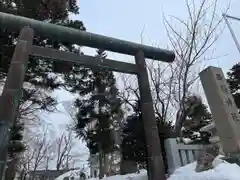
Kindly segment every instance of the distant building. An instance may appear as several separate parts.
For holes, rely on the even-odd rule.
[[[29,179],[31,180],[33,176],[35,177],[34,180],[53,180],[60,176],[61,175],[68,172],[72,170],[73,169],[64,169],[62,170],[42,170],[30,171],[29,174]]]

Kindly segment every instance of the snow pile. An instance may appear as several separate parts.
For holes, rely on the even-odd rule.
[[[103,178],[102,180],[148,180],[147,178],[147,174],[146,170],[141,170],[140,173],[136,173],[124,175],[117,175]],[[70,177],[74,177],[74,180],[79,180],[79,174],[80,176],[79,170],[72,170],[74,171],[70,171],[62,175],[55,179],[56,180],[64,180],[65,177],[69,177],[69,180],[72,178]],[[99,180],[99,178],[92,178],[90,179],[86,179],[89,180]]]
[[[147,177],[147,172],[145,170],[141,170],[140,173],[129,174],[125,175],[119,175],[107,177],[106,177],[101,180],[148,180]],[[95,179],[88,179],[91,180],[98,180],[98,178],[93,178]]]
[[[175,171],[168,179],[169,180],[239,180],[240,178],[240,167],[235,164],[230,164],[225,161],[221,159],[221,156],[217,156],[213,162],[213,169],[199,173],[195,173],[196,162],[187,165],[177,169]],[[147,173],[144,169],[139,173],[123,175],[119,175],[103,178],[103,180],[147,180]],[[60,177],[55,180],[63,180],[64,175],[62,175],[60,179]],[[94,178],[92,179],[88,179],[91,180],[98,180],[98,178]]]
[[[222,156],[217,156],[219,157],[216,157],[213,163],[213,165],[214,169],[213,169],[199,173],[197,173],[195,172],[196,162],[189,164],[183,167],[179,168],[172,174],[168,180],[239,180],[240,176],[240,167],[235,164],[230,164],[219,158]]]

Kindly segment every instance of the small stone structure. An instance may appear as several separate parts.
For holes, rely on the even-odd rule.
[[[197,165],[195,171],[198,172],[206,171],[213,168],[213,164],[212,164],[214,160],[219,154],[219,146],[216,144],[212,145],[209,145],[202,150],[199,154],[198,158],[197,159]]]
[[[216,126],[214,122],[211,123],[201,128],[200,131],[204,132],[208,132],[212,135],[211,136],[209,141],[212,142],[210,143],[214,145],[215,144],[219,146],[219,154],[224,155],[224,154],[220,140],[220,138],[219,138]]]

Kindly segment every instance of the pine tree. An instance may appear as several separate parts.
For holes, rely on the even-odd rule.
[[[234,98],[234,100],[238,109],[240,109],[240,90],[239,92],[240,88],[240,63],[238,63],[234,65],[227,74],[227,81],[232,94]]]
[[[76,126],[75,128],[78,135],[86,140],[91,153],[94,154],[99,153],[100,159],[101,161],[104,155],[114,150],[114,139],[112,134],[113,132],[112,126],[114,121],[118,120],[122,116],[121,105],[121,101],[117,97],[118,92],[116,86],[116,81],[114,77],[113,72],[102,69],[93,68],[92,70],[88,69],[89,70],[85,69],[85,74],[81,74],[87,80],[83,82],[80,78],[77,82],[75,78],[74,82],[76,83],[76,88],[73,90],[78,92],[80,96],[83,96],[83,98],[76,101],[75,105],[78,109]],[[97,50],[97,57],[104,59],[108,55],[102,50]],[[100,177],[103,177],[103,169],[100,169]]]
[[[183,127],[183,137],[187,137],[193,140],[192,144],[193,143],[209,143],[210,134],[206,132],[200,132],[200,129],[213,121],[212,120],[211,114],[208,109],[206,105],[202,102],[201,98],[195,95],[191,95],[187,97],[185,101],[185,107],[187,108],[186,119],[184,122]]]

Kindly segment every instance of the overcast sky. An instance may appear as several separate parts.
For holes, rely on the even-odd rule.
[[[185,0],[167,0],[163,1],[155,0],[120,0],[122,1],[108,0],[101,1],[93,0],[80,0],[79,4],[80,6],[80,14],[72,18],[82,20],[87,28],[87,31],[103,35],[110,36],[126,40],[140,43],[141,39],[141,34],[144,28],[144,44],[155,44],[159,45],[163,48],[167,46],[169,43],[163,22],[163,12],[167,18],[172,15],[180,18],[184,20],[188,18],[186,9]],[[215,45],[216,49],[215,55],[221,57],[216,60],[211,62],[210,64],[215,65],[218,60],[219,66],[226,70],[230,68],[233,64],[237,62],[240,56],[229,33],[228,29],[226,29],[222,35],[221,40]],[[239,12],[240,2],[236,0],[232,0],[230,8],[228,13],[235,16],[240,16]],[[222,14],[221,10],[226,8],[228,4],[228,0],[219,0],[218,4],[219,14],[220,16]],[[123,60],[126,60],[126,57],[113,54],[111,54],[111,58]],[[238,23],[240,29],[240,23],[234,21],[233,27],[237,34],[237,28]]]
[[[102,1],[96,0],[80,0],[79,4],[80,6],[80,14],[72,18],[83,21],[87,29],[87,31],[99,34],[118,38],[126,40],[140,43],[142,30],[144,33],[143,43],[151,45],[155,44],[159,45],[163,48],[167,46],[169,42],[165,30],[163,23],[163,12],[166,17],[173,15],[183,19],[187,19],[187,13],[185,4],[185,0],[161,0],[163,1],[155,0],[123,0],[119,1],[113,0],[106,0]],[[207,64],[221,67],[226,72],[236,63],[240,61],[240,55],[227,28],[225,29],[219,41],[213,46],[216,48],[215,57],[220,57],[207,63]],[[70,121],[69,117],[60,113],[56,113],[46,117],[53,125],[54,129],[58,128],[62,129],[66,123]],[[232,0],[228,14],[240,17],[239,6],[240,8],[240,0]],[[62,91],[57,91],[54,93],[60,101],[65,101],[74,98],[69,94]],[[131,57],[121,56],[117,54],[109,54],[110,58],[126,61],[133,59]],[[232,25],[237,36],[240,40],[240,33],[236,33],[240,30],[240,22],[233,22]],[[228,3],[227,0],[219,0],[219,15],[221,15],[221,9],[226,7]],[[82,143],[79,143],[78,150],[86,152],[86,149]],[[95,51],[86,50],[87,53],[90,54]],[[58,107],[64,112],[62,105]]]

